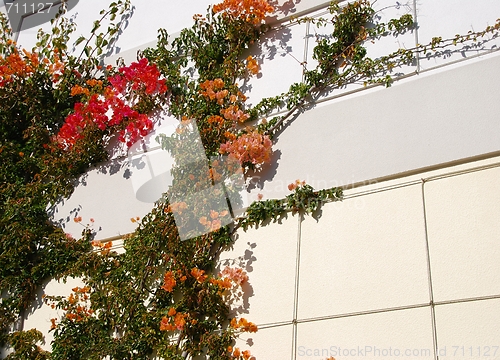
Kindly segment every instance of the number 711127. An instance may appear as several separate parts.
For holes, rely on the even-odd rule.
[[[20,5],[18,1],[14,3],[7,3],[6,6],[8,14],[24,14],[45,13],[49,13],[53,5],[53,2],[42,2],[36,3],[36,2],[29,4],[25,3]]]
[[[453,357],[483,357],[487,358],[490,357],[494,357],[498,354],[500,354],[499,350],[499,346],[472,346],[468,347],[464,346],[453,346]]]

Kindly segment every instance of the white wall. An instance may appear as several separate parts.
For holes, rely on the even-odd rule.
[[[354,184],[362,185],[347,191],[344,202],[324,205],[320,218],[289,216],[281,222],[239,233],[234,250],[223,255],[222,262],[236,258],[251,276],[246,301],[238,309],[246,318],[260,325],[259,333],[241,337],[258,359],[323,359],[331,355],[339,359],[388,358],[388,349],[419,351],[408,358],[500,359],[499,339],[500,305],[500,233],[499,222],[500,130],[498,92],[500,56],[495,50],[500,40],[494,38],[479,49],[463,49],[427,59],[423,58],[411,66],[396,70],[407,76],[390,88],[365,88],[360,84],[336,91],[291,123],[278,138],[275,147],[276,164],[254,179],[251,197],[261,192],[267,198],[281,198],[288,194],[287,185],[297,179],[305,180],[315,188]],[[71,220],[77,213],[86,222],[93,217],[99,240],[131,232],[135,226],[129,218],[146,214],[153,205],[135,200],[126,156],[118,157],[89,173],[73,195],[57,208],[55,219],[60,219],[68,232],[78,235],[83,228]],[[500,2],[496,0],[423,0],[409,1],[396,8],[393,0],[379,0],[376,4],[383,18],[408,13],[417,14],[418,30],[400,37],[385,39],[379,47],[370,48],[371,54],[381,54],[398,46],[410,47],[427,42],[434,36],[446,37],[491,25],[500,15]],[[249,102],[255,104],[263,97],[277,94],[302,77],[301,61],[312,65],[311,53],[316,29],[305,25],[291,25],[284,21],[285,27],[275,31],[252,52],[261,62],[261,76],[249,82]],[[209,1],[193,1],[174,8],[171,2],[136,0],[136,11],[118,44],[125,59],[134,59],[136,48],[155,41],[157,27],[166,27],[172,34],[191,24],[191,14],[204,12]],[[74,8],[83,33],[104,5],[102,1],[86,0]],[[312,9],[311,16],[321,14],[321,1],[297,1],[294,14],[282,7],[280,18]],[[25,321],[25,329],[33,327],[47,328],[47,313],[35,312]],[[18,38],[22,44],[33,44],[33,34],[27,31]],[[338,353],[338,347],[357,351],[349,354]],[[358,347],[371,353],[358,354]],[[46,291],[60,291],[56,285]]]

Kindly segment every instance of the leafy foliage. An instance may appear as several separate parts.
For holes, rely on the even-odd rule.
[[[256,325],[242,318],[233,318],[230,304],[248,278],[242,269],[228,267],[216,273],[218,255],[233,244],[235,231],[277,220],[288,212],[314,214],[325,202],[342,200],[342,189],[336,188],[316,191],[300,180],[289,185],[290,194],[286,198],[253,202],[243,216],[224,226],[227,212],[209,209],[206,198],[201,198],[196,206],[208,212],[197,221],[206,234],[182,242],[173,215],[187,213],[187,204],[163,197],[140,223],[138,229],[124,239],[124,254],[113,251],[111,242],[93,241],[93,232],[86,227],[80,239],[74,239],[50,221],[48,211],[57,201],[70,195],[77,179],[91,166],[108,159],[106,148],[114,134],[130,145],[154,127],[148,114],[166,110],[179,119],[179,127],[173,136],[161,138],[163,145],[180,163],[190,162],[196,142],[189,141],[189,126],[195,126],[206,155],[214,160],[206,168],[195,166],[173,168],[178,193],[219,183],[236,168],[260,170],[271,160],[272,138],[278,135],[284,123],[303,110],[304,105],[332,89],[356,82],[391,85],[391,69],[412,62],[418,55],[499,33],[500,21],[480,32],[457,36],[451,39],[434,38],[429,44],[400,50],[376,59],[367,57],[366,43],[391,34],[400,34],[413,28],[413,19],[408,14],[384,24],[376,21],[375,12],[367,0],[352,1],[343,6],[334,1],[329,8],[331,18],[302,18],[295,21],[333,27],[331,35],[318,41],[313,53],[318,67],[305,72],[304,82],[292,84],[288,92],[263,100],[252,108],[245,104],[246,98],[236,81],[259,74],[259,63],[247,53],[269,28],[265,21],[272,8],[266,0],[226,0],[210,8],[206,16],[194,15],[194,24],[171,42],[167,30],[159,29],[158,46],[144,50],[138,61],[126,66],[102,68],[102,58],[110,51],[123,24],[132,14],[131,1],[121,0],[112,3],[96,22],[88,38],[80,37],[70,51],[67,44],[76,26],[65,17],[65,3],[54,20],[52,33],[39,32],[37,48],[28,51],[20,49],[12,40],[6,18],[0,14],[0,232],[0,346],[10,345],[13,351],[7,359],[183,359],[202,355],[214,359],[250,359],[250,353],[233,347],[239,333],[257,331]],[[30,306],[37,290],[48,278],[80,277],[86,285],[74,288],[68,297],[44,296],[44,302],[64,313],[60,319],[51,319],[54,338],[50,352],[43,351],[37,344],[43,343],[43,335],[37,330],[11,331],[12,326]],[[253,126],[247,125],[284,107],[287,112]],[[112,22],[105,31],[100,28],[106,18]],[[223,162],[222,153],[234,162]],[[78,57],[71,52],[81,48]]]

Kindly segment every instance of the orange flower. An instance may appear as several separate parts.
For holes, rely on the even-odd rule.
[[[89,96],[90,94],[89,90],[78,85],[76,85],[71,88],[71,96],[75,96],[81,94],[85,94],[83,95]]]
[[[207,119],[208,123],[212,125],[212,124],[221,125],[224,123],[224,118],[218,115],[212,115]]]
[[[169,323],[169,319],[165,317],[163,317],[160,323],[160,330],[163,331],[171,331],[175,330],[175,326],[174,326]]]
[[[238,18],[255,25],[260,25],[268,13],[272,13],[275,9],[265,0],[225,0],[221,3],[213,6],[213,13],[222,13],[227,16]]]
[[[235,328],[237,328],[237,322],[236,318],[232,318],[234,319],[231,319],[230,323],[230,327]]]
[[[171,307],[173,308],[170,308],[167,315],[169,316],[173,316],[177,313],[176,312],[175,308]]]
[[[97,86],[101,87],[103,82],[101,80],[91,79],[86,81],[87,85],[88,85],[92,87]]]
[[[214,80],[207,80],[200,84],[200,88],[199,93],[205,97],[211,100],[216,100],[221,106],[224,98],[228,95],[228,90],[222,90],[225,86],[223,79],[218,78]]]
[[[252,56],[248,56],[246,60],[247,60],[247,64],[246,66],[249,72],[254,75],[258,74],[259,70],[259,66],[257,62]]]
[[[212,279],[211,278],[210,283],[218,287],[222,290],[226,289],[230,289],[232,288],[232,284],[230,280],[231,279],[225,278],[221,279]]]
[[[184,319],[186,315],[179,313],[177,313],[174,320],[175,326],[178,330],[183,330],[186,323],[185,319]]]
[[[217,219],[219,217],[219,213],[217,211],[211,210],[210,213],[210,217],[213,219]]]
[[[69,303],[72,305],[76,304],[78,301],[78,297],[76,297],[72,294],[71,293],[68,299]]]
[[[215,94],[215,98],[217,99],[217,103],[220,105],[224,104],[223,103],[224,98],[227,96],[228,92],[228,90],[223,90],[216,93]]]
[[[170,206],[172,212],[177,212],[178,214],[182,214],[183,211],[187,209],[188,206],[187,205],[185,202],[180,202],[176,203],[172,203]]]
[[[238,93],[238,95],[239,99],[244,102],[245,101],[247,100],[246,94],[245,96],[240,90]]]
[[[301,181],[297,179],[294,183],[290,183],[288,186],[288,188],[291,192],[292,191],[301,186],[303,186],[307,183],[305,181]]]
[[[218,219],[214,220],[213,219],[210,229],[211,231],[215,231],[221,228],[222,224],[220,220]]]
[[[172,292],[176,284],[176,281],[172,272],[173,271],[169,271],[165,273],[164,278],[164,284],[160,287],[163,289],[168,292]]]
[[[191,275],[200,283],[204,282],[208,276],[204,275],[205,271],[196,268],[192,268],[191,271]]]
[[[228,120],[237,121],[242,123],[246,121],[249,117],[249,115],[245,113],[236,105],[231,105],[227,108],[223,109],[220,110],[221,116],[222,114],[224,118]]]
[[[223,80],[220,78],[218,78],[214,80],[213,83],[215,89],[222,89],[224,86],[225,85]]]
[[[230,326],[234,329],[239,329],[244,332],[256,332],[258,331],[258,327],[253,323],[248,321],[244,318],[241,318],[238,322],[234,317],[230,322]]]

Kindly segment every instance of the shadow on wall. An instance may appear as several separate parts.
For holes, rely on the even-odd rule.
[[[227,304],[232,310],[233,316],[237,317],[242,314],[249,314],[250,304],[249,299],[255,295],[253,288],[250,282],[246,281],[236,293],[229,298]],[[257,260],[254,254],[253,250],[258,244],[247,242],[248,247],[245,251],[244,255],[231,259],[226,259],[219,263],[218,267],[214,270],[219,274],[226,266],[231,267],[235,267],[243,269],[250,274],[253,270],[253,262]],[[235,235],[236,241],[238,236]]]

